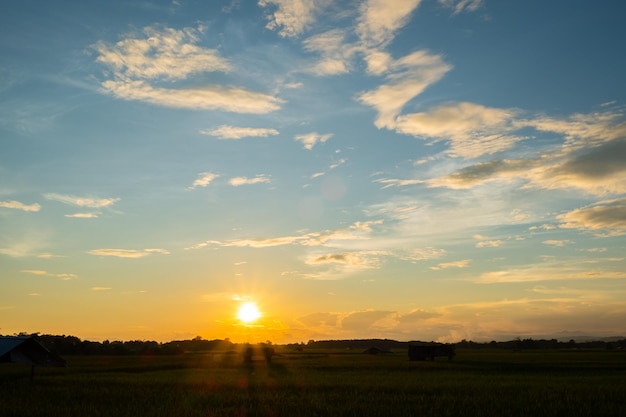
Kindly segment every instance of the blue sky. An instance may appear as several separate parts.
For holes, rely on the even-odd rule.
[[[626,334],[626,296],[626,95],[623,16],[626,8],[620,1],[497,2],[486,0],[332,1],[328,0],[47,2],[28,0],[2,5],[0,23],[0,333],[37,332],[68,334],[94,339],[170,339],[195,337],[286,342],[314,339],[384,337],[402,340],[503,340],[520,337]],[[244,302],[256,302],[263,316],[253,324],[239,322],[236,309]]]

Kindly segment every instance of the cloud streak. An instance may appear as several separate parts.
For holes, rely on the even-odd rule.
[[[230,178],[228,182],[231,186],[236,187],[247,185],[252,185],[264,183],[270,183],[272,179],[265,175],[258,175],[251,178],[242,176]]]
[[[445,63],[441,56],[425,51],[417,51],[397,60],[389,60],[389,64],[386,69],[390,72],[385,78],[386,83],[373,90],[364,92],[357,97],[360,102],[376,109],[378,114],[375,121],[375,126],[379,128],[395,129],[398,125],[396,118],[406,104],[412,99],[420,94],[429,86],[437,82],[450,70],[451,66]],[[400,122],[406,124],[402,118]]]
[[[80,207],[97,208],[104,208],[109,207],[120,201],[120,198],[106,198],[84,197],[69,195],[53,193],[47,193],[43,195],[45,199],[60,202],[66,204]]]
[[[270,30],[278,30],[279,35],[286,38],[295,37],[304,32],[315,20],[317,14],[331,2],[327,0],[260,0],[257,4],[261,7],[267,8],[274,7],[274,11],[267,14],[266,18],[268,21],[266,28]]]
[[[209,130],[201,130],[200,133],[204,135],[214,136],[220,139],[231,139],[236,140],[248,137],[265,137],[278,135],[279,133],[276,129],[268,128],[256,128],[238,127],[227,125],[222,125],[215,129]]]
[[[135,259],[143,258],[149,256],[154,253],[168,255],[169,251],[162,249],[147,249],[139,250],[117,249],[95,249],[88,251],[88,253],[95,256],[112,257]]]
[[[203,172],[199,174],[198,173],[198,177],[189,188],[190,189],[194,189],[198,187],[206,187],[216,179],[220,177],[220,175],[215,173],[209,172]]]
[[[36,212],[40,211],[41,207],[38,203],[29,204],[25,204],[14,200],[9,201],[0,201],[0,207],[18,210],[29,212]]]
[[[215,50],[198,46],[200,31],[190,27],[179,30],[153,26],[144,28],[141,34],[129,35],[113,45],[102,42],[92,45],[97,54],[96,61],[109,68],[112,77],[101,84],[103,91],[121,99],[141,101],[167,107],[191,109],[219,110],[238,113],[251,113],[262,114],[277,110],[281,106],[282,100],[267,94],[247,90],[243,88],[216,86],[190,87],[170,86],[173,82],[185,80],[197,74],[211,72],[229,73],[233,70],[232,65]],[[163,83],[169,83],[170,87],[164,87]]]
[[[560,227],[591,232],[599,236],[619,236],[626,235],[626,198],[601,201],[591,206],[573,210],[556,217],[561,223]]]
[[[330,139],[334,135],[330,134],[320,134],[316,132],[310,132],[312,133],[297,135],[293,139],[302,143],[305,149],[312,150],[314,146],[318,143],[324,143]]]

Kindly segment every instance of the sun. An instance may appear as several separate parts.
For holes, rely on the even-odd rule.
[[[242,322],[246,324],[251,323],[255,321],[261,317],[261,313],[255,303],[251,301],[249,301],[240,305],[237,314],[237,318]]]

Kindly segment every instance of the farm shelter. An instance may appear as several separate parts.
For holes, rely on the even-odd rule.
[[[30,336],[4,336],[0,338],[0,363],[6,362],[21,363],[31,365],[31,382],[34,376],[34,366],[57,367],[64,367],[66,364],[65,360],[50,351]]]

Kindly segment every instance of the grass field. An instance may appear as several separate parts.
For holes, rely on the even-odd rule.
[[[189,354],[180,356],[120,357],[66,357],[68,368],[37,368],[34,383],[30,383],[30,367],[16,364],[0,364],[0,417],[47,416],[181,416],[472,416],[626,416],[626,351],[464,351],[460,350],[452,363],[442,357],[434,362],[409,362],[405,351],[389,355],[374,356],[348,351],[279,352],[270,365],[256,357],[252,368],[244,367],[240,356],[224,353]]]

